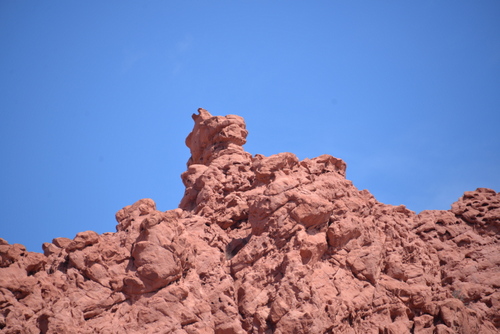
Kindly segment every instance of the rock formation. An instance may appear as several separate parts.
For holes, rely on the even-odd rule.
[[[391,334],[500,333],[500,193],[482,188],[466,193],[447,211],[425,211],[417,215],[403,206],[381,204],[367,190],[359,191],[345,177],[346,163],[329,155],[301,161],[292,153],[283,153],[271,156],[251,155],[243,150],[247,133],[243,118],[236,116],[214,117],[201,108],[198,114],[192,116],[196,125],[185,141],[192,153],[182,177],[186,190],[178,208],[164,212],[156,210],[153,200],[143,199],[117,212],[117,232],[100,234],[90,231],[78,233],[74,239],[58,238],[43,245],[44,254],[27,252],[23,246],[0,240],[0,333],[218,333],[358,333]]]

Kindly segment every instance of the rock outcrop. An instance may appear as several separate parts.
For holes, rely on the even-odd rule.
[[[466,193],[447,211],[424,211],[418,215],[404,207],[381,204],[366,190],[359,191],[345,177],[346,163],[329,155],[301,161],[290,152],[271,156],[251,155],[243,150],[247,133],[243,118],[236,116],[214,117],[201,108],[194,117],[195,127],[185,142],[192,152],[186,170],[182,175],[186,190],[178,208],[164,212],[156,210],[154,200],[143,199],[117,212],[117,232],[100,234],[90,231],[78,233],[74,239],[58,238],[43,245],[44,254],[27,252],[23,246],[0,240],[0,333],[218,333],[357,333],[392,334],[496,333],[500,333],[500,193],[482,188]]]

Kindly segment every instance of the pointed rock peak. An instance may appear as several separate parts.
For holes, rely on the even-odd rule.
[[[199,119],[204,120],[208,119],[212,117],[213,117],[208,111],[202,108],[198,108],[198,116],[197,114],[193,114],[192,117],[195,122],[199,121]]]
[[[192,117],[195,123],[193,130],[186,139],[186,144],[189,148],[191,152],[191,156],[187,164],[189,166],[193,164],[198,164],[207,165],[219,156],[244,152],[242,145],[246,144],[246,139],[248,132],[243,118],[235,115],[219,116],[212,116],[206,109],[198,108],[198,115],[194,114]]]

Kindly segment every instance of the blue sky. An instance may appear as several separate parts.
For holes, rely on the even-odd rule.
[[[466,191],[486,186],[500,192],[500,1],[243,1],[25,1],[3,0],[0,6],[0,236],[10,243],[22,243],[31,251],[41,251],[41,244],[59,236],[73,238],[78,231],[115,232],[114,213],[142,198],[153,198],[160,210],[176,209],[184,190],[180,177],[190,153],[183,142],[193,126],[191,115],[201,106],[215,115],[237,114],[245,117],[249,134],[246,150],[253,154],[295,153],[300,159],[328,154],[344,159],[348,165],[347,176],[359,189],[369,189],[381,203],[402,204],[417,212],[426,209],[446,209]]]

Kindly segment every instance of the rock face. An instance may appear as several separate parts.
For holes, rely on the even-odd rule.
[[[500,333],[500,193],[482,188],[466,193],[447,211],[424,211],[418,215],[402,206],[380,204],[367,190],[359,191],[345,177],[346,163],[329,155],[300,161],[290,152],[267,157],[260,155],[252,156],[243,149],[247,133],[243,119],[238,116],[214,117],[201,108],[199,114],[192,115],[196,125],[185,141],[192,153],[182,177],[186,190],[178,209],[163,212],[156,210],[153,200],[143,199],[117,212],[117,232],[99,235],[93,231],[80,232],[74,239],[58,238],[43,245],[44,254],[26,252],[24,246],[0,240],[0,333],[284,333],[367,333],[382,334],[421,333]]]

